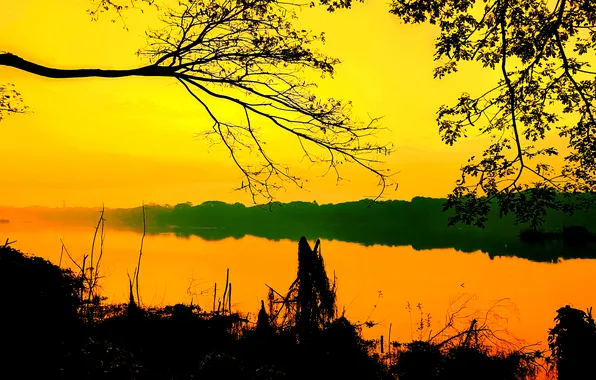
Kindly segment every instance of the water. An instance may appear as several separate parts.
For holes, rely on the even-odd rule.
[[[593,292],[596,287],[596,259],[573,259],[552,263],[536,262],[514,257],[497,257],[492,259],[483,252],[466,253],[450,249],[415,250],[409,246],[391,247],[322,240],[322,250],[328,274],[337,276],[339,309],[353,322],[371,320],[378,323],[375,327],[363,329],[365,337],[378,339],[382,333],[386,338],[391,323],[391,339],[406,342],[413,338],[426,337],[437,333],[451,313],[466,302],[468,307],[460,311],[458,322],[465,323],[473,311],[477,311],[477,317],[489,316],[489,325],[503,336],[507,332],[529,344],[546,347],[548,329],[553,326],[557,309],[567,304],[583,310],[595,304]],[[171,234],[145,236],[140,275],[140,294],[144,305],[163,305],[191,301],[210,311],[213,304],[213,286],[216,281],[220,296],[225,283],[226,269],[230,268],[230,280],[233,284],[232,309],[257,314],[261,299],[266,300],[268,285],[283,294],[295,278],[297,259],[297,242],[286,240],[275,241],[249,236],[238,239],[206,240],[196,236],[181,238]],[[61,256],[61,238],[75,260],[90,252],[94,226],[82,227],[18,222],[0,225],[0,241],[15,240],[14,247],[58,264]],[[102,292],[112,302],[125,302],[128,298],[128,274],[132,276],[138,259],[141,237],[137,232],[107,229],[100,268]],[[430,313],[431,323],[419,331],[421,312],[426,322]],[[62,265],[74,267],[66,255],[62,254]],[[97,243],[95,250],[96,258],[100,250]]]

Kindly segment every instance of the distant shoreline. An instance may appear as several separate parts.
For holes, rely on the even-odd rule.
[[[196,205],[185,203],[173,206],[145,205],[146,223],[143,227],[143,207],[123,209],[106,209],[104,217],[108,228],[126,229],[150,234],[163,233],[173,233],[180,237],[197,236],[207,240],[219,240],[231,237],[240,238],[248,235],[273,240],[287,239],[297,242],[301,236],[356,243],[362,245],[411,246],[417,250],[454,248],[459,251],[470,253],[480,251],[487,253],[492,258],[501,256],[525,258],[534,261],[557,263],[559,259],[596,258],[596,247],[592,245],[569,247],[564,240],[556,239],[546,239],[529,243],[520,237],[528,225],[516,224],[512,214],[500,218],[497,210],[492,211],[484,229],[465,225],[447,226],[450,213],[442,211],[445,199],[417,197],[409,201],[385,201],[374,203],[369,200],[321,205],[314,202],[296,202],[272,204],[270,208],[212,201]],[[25,220],[38,220],[44,223],[65,223],[78,226],[96,226],[101,208],[48,208],[40,207],[17,209],[0,207],[0,214]],[[578,212],[572,217],[559,212],[549,212],[540,232],[549,234],[555,237],[567,226],[581,226],[590,231],[596,231],[596,212]]]

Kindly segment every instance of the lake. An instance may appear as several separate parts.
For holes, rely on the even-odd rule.
[[[479,317],[488,316],[490,325],[501,334],[509,333],[529,344],[546,346],[548,330],[553,326],[557,308],[568,304],[584,310],[596,303],[593,293],[596,288],[596,259],[561,260],[555,263],[537,262],[515,257],[492,257],[482,252],[466,253],[451,249],[416,250],[409,246],[366,246],[348,242],[321,240],[321,247],[328,274],[337,278],[339,310],[354,322],[371,320],[378,323],[374,328],[364,328],[364,337],[377,338],[383,333],[386,339],[391,324],[391,339],[406,342],[420,335],[420,303],[425,322],[422,332],[424,337],[439,331],[451,312],[466,305],[458,314],[462,323],[470,319],[473,312]],[[246,236],[239,239],[206,240],[197,236],[181,237],[168,233],[145,236],[140,276],[140,294],[144,305],[162,305],[192,301],[208,311],[212,308],[214,282],[221,291],[224,286],[228,267],[233,288],[232,309],[257,314],[261,300],[267,300],[268,285],[284,294],[296,276],[297,264],[297,242],[288,240],[275,241],[260,237]],[[43,257],[57,264],[60,260],[62,239],[71,255],[77,260],[90,251],[94,227],[75,227],[67,225],[16,222],[0,225],[0,241],[16,240],[13,246],[21,251]],[[128,274],[132,275],[137,262],[142,234],[133,231],[106,229],[102,262],[100,268],[102,292],[112,302],[125,302],[128,298]],[[62,266],[72,266],[67,257],[63,254]],[[313,247],[316,236],[306,236]],[[427,323],[428,313],[431,319],[430,328]]]

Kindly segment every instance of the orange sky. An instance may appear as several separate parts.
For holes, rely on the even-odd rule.
[[[0,67],[0,83],[12,82],[23,95],[31,113],[7,117],[0,125],[2,173],[0,177],[0,205],[46,205],[95,206],[103,202],[109,207],[137,206],[142,202],[173,203],[188,201],[195,203],[213,199],[250,203],[250,196],[232,189],[240,184],[241,176],[221,146],[212,147],[192,136],[212,124],[203,110],[175,80],[158,78],[90,79],[46,79],[13,69]],[[465,67],[457,74],[442,80],[432,80],[434,37],[437,31],[429,26],[402,25],[389,13],[386,1],[370,0],[365,4],[356,4],[352,10],[328,13],[319,8],[302,12],[300,22],[315,31],[326,31],[327,41],[324,51],[341,59],[335,78],[320,82],[320,94],[354,101],[354,114],[363,121],[370,116],[384,116],[383,123],[390,131],[379,135],[382,141],[394,143],[395,153],[387,158],[386,167],[398,172],[399,189],[387,191],[386,198],[409,199],[416,195],[444,197],[452,188],[460,166],[470,155],[478,153],[481,145],[473,139],[449,147],[440,142],[434,114],[442,103],[451,103],[463,90],[473,93],[489,87],[496,75],[475,65]],[[153,18],[133,10],[127,14],[128,32],[108,17],[92,22],[86,12],[89,0],[60,1],[56,0],[21,0],[4,3],[0,15],[0,50],[11,52],[38,63],[61,68],[133,68],[145,63],[134,53],[146,43],[142,33]],[[334,177],[320,178],[325,169],[310,170],[284,144],[286,135],[270,129],[263,132],[271,153],[280,161],[291,165],[309,179],[308,190],[290,188],[277,195],[280,201],[299,200],[333,202],[359,199],[377,194],[377,179],[357,167],[345,168],[342,175],[350,180],[337,187]]]

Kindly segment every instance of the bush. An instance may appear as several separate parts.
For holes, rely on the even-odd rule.
[[[77,295],[78,283],[76,277],[69,271],[64,270],[39,257],[28,257],[7,245],[0,247],[0,301],[2,308],[0,316],[2,355],[2,369],[16,378],[57,378],[65,367],[68,355],[80,343],[78,340],[81,324],[78,317],[79,300]]]

